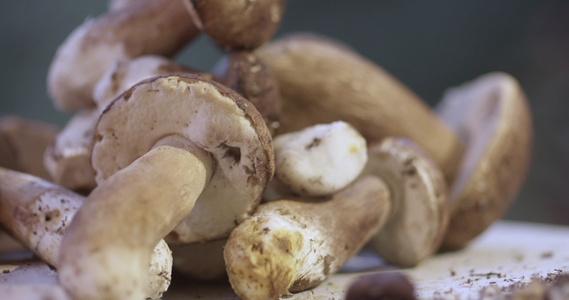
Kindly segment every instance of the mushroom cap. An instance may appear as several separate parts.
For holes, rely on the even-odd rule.
[[[91,191],[96,185],[94,175],[90,160],[93,137],[93,130],[101,113],[97,109],[92,108],[77,112],[67,123],[57,136],[54,142],[46,149],[43,157],[45,166],[51,175],[53,182],[69,189],[77,191]]]
[[[190,242],[225,237],[239,223],[249,216],[259,203],[267,182],[272,178],[274,170],[274,158],[270,135],[261,115],[250,103],[235,92],[224,86],[215,82],[197,78],[170,75],[151,78],[135,85],[111,103],[102,114],[95,131],[95,140],[92,156],[92,163],[96,173],[96,181],[100,183],[150,150],[158,140],[171,135],[183,136],[208,153],[215,162],[214,173],[209,184],[200,195],[192,212],[174,231],[171,237],[174,241]]]
[[[130,60],[126,59],[116,61],[110,69],[103,75],[94,88],[93,93],[93,98],[99,109],[102,110],[113,100],[125,91],[138,82],[148,78],[160,75],[180,74],[189,73],[198,73],[198,71],[185,67],[168,58],[156,55],[143,55]],[[206,76],[205,79],[212,79],[210,75],[209,77],[203,72],[199,75]]]
[[[446,92],[441,103],[437,108],[440,116],[463,140],[467,150],[461,164],[459,174],[449,192],[451,207],[451,218],[447,234],[442,244],[443,249],[455,249],[463,247],[466,243],[485,230],[489,225],[502,216],[516,196],[522,184],[528,169],[531,153],[533,134],[531,113],[525,96],[517,81],[510,75],[503,73],[490,73]]]
[[[236,91],[241,95],[252,103],[263,116],[270,130],[274,130],[278,127],[281,113],[281,99],[276,78],[271,69],[265,64],[253,53],[249,51],[232,51],[221,59],[211,72],[224,80],[215,80],[222,83]]]
[[[258,47],[268,41],[278,29],[283,17],[285,6],[285,0],[242,0],[238,1],[214,0],[183,0],[188,2],[186,2],[194,23],[213,39],[219,45],[224,48],[235,49],[253,49]]]
[[[362,174],[372,174],[378,176],[386,182],[390,189],[392,197],[392,211],[387,222],[381,231],[371,239],[369,246],[388,262],[394,264],[405,267],[414,266],[435,252],[439,246],[448,223],[447,186],[441,171],[423,151],[411,141],[401,138],[387,138],[380,142],[371,146],[368,151],[368,163]]]

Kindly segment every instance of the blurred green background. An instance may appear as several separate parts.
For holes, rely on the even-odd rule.
[[[563,224],[569,224],[569,112],[567,99],[569,95],[569,1],[545,1],[493,0],[459,1],[454,0],[428,1],[421,0],[359,1],[315,0],[310,1],[288,0],[284,21],[277,36],[290,32],[307,31],[326,35],[348,44],[360,53],[383,67],[432,105],[437,103],[445,89],[491,71],[507,71],[520,81],[529,98],[535,122],[535,143],[531,168],[524,186],[515,203],[506,215],[507,219]],[[0,2],[0,115],[18,115],[48,122],[63,126],[71,115],[54,110],[46,93],[45,80],[50,62],[58,46],[72,30],[87,18],[98,16],[106,11],[107,1],[54,0],[50,1],[29,0],[23,1],[8,0]],[[199,69],[209,70],[222,54],[207,38],[201,37],[182,51],[176,60]]]

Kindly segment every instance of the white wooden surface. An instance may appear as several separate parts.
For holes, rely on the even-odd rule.
[[[384,264],[376,257],[365,253],[351,260],[345,268],[349,271],[334,275],[326,282],[312,290],[297,294],[288,299],[343,299],[345,291],[352,281],[364,274],[372,272],[385,272],[402,271],[413,281],[419,299],[479,299],[479,291],[486,287],[493,286],[506,289],[516,283],[528,283],[534,277],[544,278],[553,274],[569,273],[569,227],[502,221],[495,224],[466,248],[460,251],[437,254],[416,267],[400,270]],[[66,299],[63,292],[56,282],[54,272],[41,263],[25,261],[27,262],[4,262],[0,267],[0,282],[0,295],[13,296],[5,299],[45,299],[42,295],[50,294],[56,299]],[[227,284],[184,284],[177,282],[163,298],[167,300],[192,299],[238,299]]]

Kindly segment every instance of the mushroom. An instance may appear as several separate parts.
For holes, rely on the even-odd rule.
[[[294,292],[305,290],[320,284],[330,275],[334,273],[368,241],[372,234],[378,231],[385,222],[389,209],[389,189],[379,178],[367,177],[360,179],[345,189],[333,195],[328,199],[317,201],[310,199],[305,203],[300,199],[284,199],[262,204],[252,217],[237,226],[230,236],[225,247],[224,254],[228,276],[232,287],[241,299],[276,299]]]
[[[264,0],[242,1],[208,0],[184,0],[196,26],[203,31],[219,45],[225,49],[244,50],[248,50],[256,48],[268,41],[274,34],[280,25],[284,12],[285,4],[285,0]]]
[[[518,193],[527,172],[531,154],[533,134],[531,113],[525,96],[516,79],[506,73],[490,73],[457,87],[448,90],[437,108],[440,118],[456,131],[467,149],[456,180],[450,189],[451,217],[449,228],[442,244],[443,249],[457,249],[463,247],[496,220],[501,217]]]
[[[416,300],[415,288],[409,279],[404,275],[398,272],[386,271],[388,272],[378,272],[361,276],[352,282],[349,286],[345,296],[345,300],[368,300],[387,299],[410,300]]]
[[[314,124],[325,123],[342,120],[352,125],[371,143],[375,142],[389,136],[403,137],[413,141],[426,151],[443,171],[448,182],[453,182],[464,148],[454,132],[441,121],[437,117],[423,101],[380,67],[345,46],[322,37],[303,34],[296,34],[268,43],[254,52],[273,72],[277,78],[282,98],[282,114],[280,126],[276,133],[279,134],[298,130]]]
[[[236,91],[253,104],[261,114],[272,133],[279,127],[281,112],[281,99],[276,78],[272,71],[253,52],[247,51],[231,51],[219,61],[212,72],[212,73],[220,79],[214,79]]]
[[[64,188],[34,176],[19,172],[0,168],[0,224],[14,237],[27,248],[48,264],[56,268],[60,266],[58,257],[62,249],[62,240],[63,236],[84,200],[84,197]],[[155,244],[150,257],[142,266],[146,271],[144,295],[153,299],[158,299],[167,289],[171,280],[172,256],[167,244],[162,240]]]
[[[212,75],[183,66],[168,58],[156,55],[144,55],[133,59],[116,61],[105,73],[97,83],[93,91],[93,98],[98,107],[101,111],[105,108],[116,98],[135,84],[143,80],[160,75],[187,74],[185,73],[197,74],[206,79],[215,79]]]
[[[265,194],[265,200],[270,201],[286,196],[295,195],[319,197],[332,194],[342,189],[351,183],[359,176],[367,161],[367,148],[365,139],[349,124],[342,121],[338,121],[328,124],[320,124],[308,127],[299,131],[274,136],[273,142],[275,153],[275,178],[270,184]]]
[[[48,171],[54,183],[75,191],[82,191],[87,192],[93,189],[96,185],[94,178],[94,173],[90,162],[90,158],[93,136],[93,130],[101,112],[96,108],[92,108],[77,113],[70,119],[51,144],[46,148],[43,160],[45,167]]]
[[[142,297],[141,292],[145,270],[140,267],[140,262],[148,259],[152,245],[173,230],[169,238],[176,242],[192,242],[226,237],[234,227],[248,217],[259,203],[266,184],[272,177],[274,165],[270,134],[259,113],[250,103],[233,91],[215,82],[197,78],[177,76],[159,76],[136,84],[109,105],[100,117],[96,128],[92,159],[98,185],[87,198],[65,235],[60,259],[59,278],[66,289],[75,297],[83,299],[117,298],[122,299],[138,299]]]
[[[5,116],[0,118],[0,167],[4,167],[10,169],[25,172],[46,179],[51,179],[50,175],[43,165],[43,154],[48,145],[54,141],[59,129],[55,126],[44,122],[31,120],[14,116]]]
[[[164,57],[153,55],[146,55],[130,60],[117,61],[103,76],[94,88],[93,98],[98,107],[78,112],[66,125],[58,136],[56,142],[50,146],[46,154],[45,163],[55,182],[73,190],[88,191],[95,187],[94,173],[90,161],[94,128],[100,115],[110,102],[139,81],[159,75],[178,74],[196,74],[203,78],[218,81],[234,89],[251,102],[261,113],[271,130],[278,125],[280,99],[276,85],[276,81],[268,69],[257,59],[251,54],[244,52],[236,52],[229,55],[229,63],[217,65],[221,77],[186,67]]]
[[[171,57],[177,53],[180,49],[198,36],[201,28],[212,35],[213,39],[224,47],[246,49],[260,45],[271,37],[280,23],[284,9],[284,0],[248,1],[236,1],[144,0],[126,3],[111,4],[111,10],[105,14],[94,19],[90,19],[72,32],[58,49],[48,72],[48,91],[56,107],[63,110],[76,111],[93,106],[92,94],[95,85],[104,73],[117,61],[134,58],[144,55],[153,54]]]
[[[449,216],[447,193],[447,187],[441,171],[427,154],[411,141],[400,138],[387,138],[370,146],[368,152],[368,162],[362,172],[362,176],[375,175],[385,181],[389,188],[390,192],[391,209],[385,225],[380,231],[371,238],[368,246],[379,254],[386,262],[403,267],[413,267],[437,251],[447,227]]]
[[[47,81],[48,85],[48,91],[56,107],[63,110],[76,111],[94,106],[92,95],[94,86],[101,77],[116,61],[133,58],[147,54],[157,54],[167,56],[172,56],[188,43],[199,35],[199,31],[194,25],[184,5],[182,0],[139,0],[122,9],[114,10],[93,19],[89,19],[71,33],[57,51],[49,69]]]

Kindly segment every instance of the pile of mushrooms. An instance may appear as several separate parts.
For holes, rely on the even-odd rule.
[[[343,45],[315,35],[297,34],[270,41],[284,15],[284,0],[231,1],[211,0],[141,0],[133,1],[111,1],[108,12],[86,22],[73,31],[57,51],[48,74],[48,90],[56,108],[76,113],[63,129],[46,128],[31,121],[7,118],[0,121],[0,223],[6,232],[58,271],[58,283],[70,299],[159,299],[168,288],[173,267],[187,275],[204,279],[226,278],[241,299],[273,299],[315,287],[337,271],[364,247],[369,247],[389,264],[411,268],[440,250],[460,249],[502,216],[518,192],[527,171],[532,143],[532,120],[524,93],[515,79],[505,73],[491,73],[447,91],[435,111],[383,69]],[[227,53],[211,72],[197,71],[170,58],[203,32]]]

